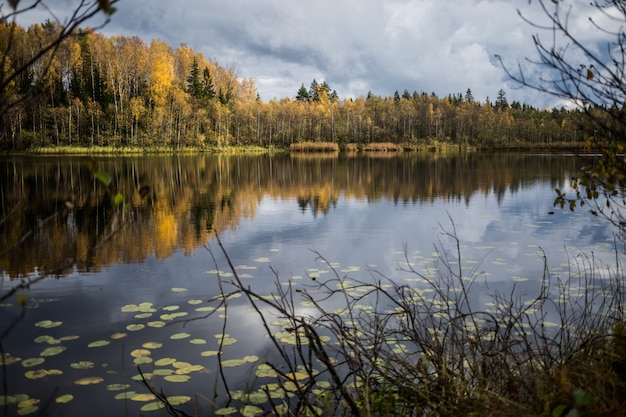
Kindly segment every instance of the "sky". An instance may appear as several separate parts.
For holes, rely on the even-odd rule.
[[[541,107],[552,107],[564,104],[551,96],[520,87],[509,80],[495,55],[500,55],[508,68],[516,69],[519,64],[526,66],[528,77],[540,78],[542,69],[527,64],[527,58],[537,58],[531,35],[538,34],[549,43],[551,39],[550,33],[533,26],[521,18],[518,11],[533,22],[541,23],[547,20],[536,0],[198,0],[120,0],[110,23],[101,30],[106,35],[138,35],[149,43],[154,37],[175,47],[183,43],[224,66],[233,66],[240,77],[253,79],[263,101],[286,97],[294,98],[300,86],[309,87],[312,80],[325,81],[343,98],[365,96],[370,91],[379,96],[390,96],[399,91],[435,93],[440,97],[465,92],[470,88],[475,99],[494,101],[501,88],[509,101],[515,100]],[[589,0],[559,0],[563,10],[571,7],[570,26],[581,39],[596,48],[595,42],[606,40],[606,36],[590,24]],[[48,10],[31,11],[25,21],[42,22],[53,12],[60,20],[77,0],[48,0]],[[551,8],[551,1],[543,0]]]

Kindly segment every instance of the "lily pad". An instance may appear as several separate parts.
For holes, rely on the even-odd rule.
[[[108,385],[107,385],[106,389],[110,391],[119,391],[124,390],[130,387],[130,385],[128,384],[110,384]]]
[[[127,336],[127,333],[121,332],[117,332],[119,333],[115,333],[110,336],[111,339],[116,340],[121,339]]]
[[[55,402],[61,404],[67,403],[73,400],[74,398],[75,397],[71,394],[67,394],[60,396],[55,399]]]
[[[161,409],[165,407],[164,403],[160,401],[154,401],[146,404],[141,407],[140,410],[141,411],[145,412],[150,411],[155,411]]]
[[[252,405],[244,405],[241,410],[241,412],[242,416],[247,417],[253,417],[259,415],[263,413],[262,409],[256,406]]]
[[[174,405],[181,405],[191,401],[191,397],[182,395],[177,395],[179,396],[173,396],[167,397],[169,404]]]
[[[38,358],[29,358],[22,361],[21,365],[24,367],[32,367],[37,366],[45,362],[45,359],[40,357],[36,357]]]
[[[176,362],[176,359],[172,358],[162,358],[153,363],[157,366],[167,366],[172,364]]]
[[[102,347],[110,344],[110,341],[108,340],[97,340],[99,341],[95,341],[88,344],[88,347],[91,348]]]
[[[174,334],[170,336],[170,339],[175,340],[183,339],[187,338],[191,336],[191,334],[183,332],[181,333]]]
[[[70,366],[71,368],[78,369],[90,369],[94,367],[94,362],[88,361],[78,361],[80,362],[71,363]]]
[[[216,410],[215,413],[217,415],[229,415],[237,413],[237,409],[234,407],[226,407]]]
[[[142,344],[142,347],[146,349],[155,349],[160,348],[164,345],[162,343],[158,342],[147,342]]]
[[[180,383],[188,382],[189,381],[191,377],[188,375],[172,374],[174,375],[169,375],[164,377],[163,379],[169,382]]]
[[[147,349],[136,349],[132,351],[131,351],[130,355],[135,358],[147,356],[151,355],[151,351]]]
[[[45,349],[40,354],[40,356],[44,357],[57,355],[65,351],[67,348],[63,346],[56,346],[52,347],[49,347]]]
[[[62,325],[62,322],[60,321],[43,320],[36,323],[35,322],[35,326],[43,328],[54,328]]]
[[[186,288],[176,287],[170,289],[172,290],[170,291],[175,292],[186,292],[187,290]]]
[[[141,324],[129,324],[131,325],[127,325],[126,328],[129,331],[137,331],[141,330],[145,328],[145,325]]]
[[[87,377],[81,378],[75,381],[75,384],[80,385],[90,385],[102,383],[104,379],[101,377],[92,376],[94,377]]]
[[[114,399],[119,400],[127,400],[136,395],[138,394],[134,391],[127,391],[118,394],[114,396]]]
[[[135,401],[142,402],[151,401],[156,399],[155,395],[151,393],[143,393],[141,394],[136,394],[136,395],[129,398],[130,400]]]

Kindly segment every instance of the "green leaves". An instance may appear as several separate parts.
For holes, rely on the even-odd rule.
[[[105,187],[109,187],[111,183],[111,179],[110,175],[106,172],[100,170],[94,173],[94,178],[95,178],[101,182]]]

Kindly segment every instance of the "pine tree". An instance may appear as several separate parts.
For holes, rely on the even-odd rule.
[[[205,68],[203,72],[203,96],[210,100],[214,98],[215,96],[215,90],[213,84],[212,77],[209,68]]]
[[[506,98],[506,94],[504,90],[500,89],[498,92],[497,97],[495,103],[495,107],[500,110],[507,109],[509,106],[508,102]]]
[[[465,95],[465,101],[471,103],[475,100],[474,99],[472,92],[470,88],[468,88]]]
[[[187,91],[192,97],[197,98],[201,98],[204,94],[203,87],[200,78],[200,72],[198,62],[196,58],[194,57],[191,68],[190,74],[187,79]]]
[[[310,100],[310,96],[309,93],[303,83],[302,84],[298,91],[296,95],[296,100],[299,101],[308,101]]]

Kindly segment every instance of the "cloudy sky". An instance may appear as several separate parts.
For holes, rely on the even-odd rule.
[[[312,80],[326,81],[342,98],[364,96],[370,91],[381,96],[393,95],[395,90],[434,92],[441,97],[471,89],[476,100],[484,101],[488,96],[492,102],[501,88],[505,90],[508,99],[549,107],[558,104],[554,98],[525,89],[518,89],[507,78],[494,55],[499,54],[511,69],[536,55],[531,35],[538,34],[549,43],[550,34],[524,22],[518,14],[518,10],[534,22],[546,22],[537,0],[377,0],[148,0],[120,0],[111,22],[102,30],[106,34],[138,35],[148,42],[155,37],[174,46],[184,43],[223,65],[236,67],[240,76],[254,79],[263,100],[294,96],[302,83],[308,88]],[[590,25],[588,0],[560,0],[562,7],[572,6],[570,24],[584,40],[596,40],[604,36]],[[72,0],[49,1],[48,7],[61,17]],[[528,75],[538,77],[538,70],[531,68]],[[30,19],[42,18],[32,13]]]

